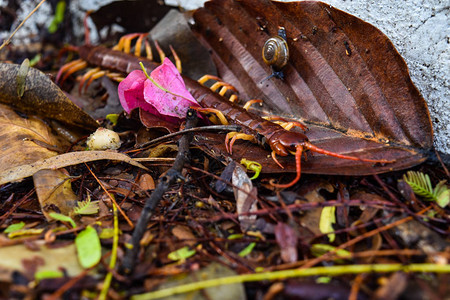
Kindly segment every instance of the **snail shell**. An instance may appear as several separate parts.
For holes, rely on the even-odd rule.
[[[289,59],[289,51],[287,43],[285,39],[280,36],[275,36],[268,39],[263,46],[262,55],[264,62],[275,70],[281,70],[287,63]]]

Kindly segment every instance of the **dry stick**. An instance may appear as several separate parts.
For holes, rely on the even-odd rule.
[[[130,242],[131,246],[126,253],[121,268],[122,273],[128,274],[132,272],[134,268],[136,259],[140,248],[140,242],[147,227],[148,222],[152,216],[152,212],[170,186],[172,184],[181,177],[181,172],[184,165],[188,158],[190,142],[192,138],[192,133],[185,134],[187,135],[182,136],[179,142],[179,151],[172,167],[164,176],[160,178],[158,185],[150,197],[146,201],[140,217],[135,228]],[[197,114],[195,110],[190,109],[187,111],[186,124],[186,129],[192,128],[197,124]]]
[[[42,0],[28,15],[19,25],[3,44],[0,46],[0,50],[4,48],[5,46],[9,44],[11,40],[16,33],[24,24],[39,8],[46,0]]]

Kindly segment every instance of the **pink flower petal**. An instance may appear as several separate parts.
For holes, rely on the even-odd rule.
[[[144,85],[146,78],[145,74],[140,70],[135,70],[130,73],[118,86],[118,93],[121,105],[126,112],[129,113],[136,107],[140,107],[148,111],[154,111],[155,109],[145,101],[143,93],[144,91]]]
[[[146,102],[152,106],[162,115],[179,118],[185,118],[188,108],[192,106],[200,107],[198,103],[187,90],[183,80],[177,69],[169,59],[165,58],[163,64],[154,70],[151,74],[151,78],[160,85],[171,93],[162,90],[155,85],[150,80],[146,80],[144,86],[144,98]]]

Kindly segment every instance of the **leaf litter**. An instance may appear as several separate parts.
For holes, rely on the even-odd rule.
[[[289,160],[282,161],[288,168],[279,175],[273,174],[263,150],[255,156],[250,144],[236,143],[236,156],[218,155],[223,144],[223,135],[196,133],[201,150],[191,147],[191,160],[177,176],[154,207],[138,246],[136,265],[132,273],[121,273],[121,266],[132,246],[133,224],[125,219],[137,220],[150,196],[171,173],[168,151],[151,151],[161,161],[144,162],[150,153],[135,147],[140,118],[121,115],[114,127],[105,120],[102,125],[118,131],[123,142],[118,152],[104,151],[81,151],[84,145],[76,138],[69,142],[57,136],[45,120],[57,116],[59,110],[74,106],[63,101],[50,113],[34,109],[37,104],[26,101],[55,93],[64,100],[60,89],[31,69],[1,95],[4,103],[27,113],[19,114],[6,107],[2,108],[4,132],[20,128],[0,141],[11,148],[2,150],[10,160],[2,160],[0,174],[0,256],[9,258],[0,263],[1,296],[31,296],[42,297],[64,295],[75,297],[89,294],[101,298],[122,296],[143,299],[196,293],[200,298],[229,299],[245,299],[257,294],[270,299],[289,297],[315,299],[334,297],[346,299],[381,299],[387,295],[406,298],[415,293],[421,299],[444,296],[448,267],[448,207],[445,168],[427,163],[415,169],[427,173],[421,181],[400,171],[382,175],[358,177],[309,175],[290,190],[279,191],[270,186],[269,178],[289,175]],[[285,111],[311,123],[311,138],[338,151],[378,151],[361,142],[359,134],[368,128],[357,128],[354,117],[346,123],[339,112],[328,112],[326,99],[318,97],[317,83],[313,76],[308,83],[329,119],[315,120],[312,111],[294,103],[303,100],[296,97]],[[398,148],[394,151],[389,143],[381,143],[381,148],[405,162],[392,167],[395,171],[416,164],[428,156],[419,149],[429,150],[432,135],[421,100],[411,88],[421,125],[413,129],[404,115],[398,117],[407,125],[391,137],[388,132],[398,125],[388,124],[371,134],[396,141]],[[341,57],[334,56],[319,40],[327,41],[320,26],[308,33],[306,38],[323,57],[331,57],[329,64],[343,63],[343,70],[355,71],[343,59],[367,55],[357,50],[371,45],[347,24],[350,19],[376,37],[377,32],[353,17],[329,8],[329,16],[351,40],[351,53]],[[306,172],[347,175],[360,168],[319,156],[310,158],[304,164]],[[247,22],[243,19],[230,24],[227,13],[219,16],[236,42],[246,38],[233,28],[241,24],[244,31],[256,24],[266,36],[276,25],[263,13]],[[297,6],[277,3],[268,7],[269,16],[276,19],[280,10],[292,18],[292,14],[304,15],[307,25],[315,23],[317,7],[325,8],[307,1]],[[230,163],[234,157],[262,164],[262,173],[251,180],[240,163],[224,172],[223,161]],[[59,120],[91,131],[99,125],[81,111]],[[240,64],[227,61],[217,65],[234,70],[219,69],[227,80],[231,74],[254,78],[252,71],[236,72]],[[368,65],[380,88],[388,94],[394,92],[375,65]],[[247,16],[262,11],[266,4],[244,0]],[[309,78],[311,69],[298,67],[303,64],[294,58],[289,70],[303,70],[300,78]],[[264,104],[281,113],[286,104],[274,98]],[[30,87],[36,85],[47,86],[51,92],[30,96]],[[251,94],[255,84],[241,79],[242,95]],[[217,4],[236,5],[230,1],[215,1],[207,5],[208,13],[219,9]],[[36,289],[17,289],[22,285],[15,274],[20,274],[25,282],[34,282]],[[356,81],[349,94],[359,103],[360,82]],[[352,128],[346,134],[333,136],[330,143],[330,132],[343,128]],[[268,84],[282,91],[286,89],[283,82],[272,79]],[[25,108],[17,106],[18,87],[25,103]],[[8,65],[1,67],[15,75],[17,67]],[[229,54],[213,46],[222,60]],[[181,150],[169,139],[164,147]],[[305,24],[294,24],[287,32],[294,32]],[[222,35],[222,44],[228,45],[229,33]],[[216,31],[216,20],[210,26],[210,34]],[[122,214],[119,222],[116,212],[116,202]],[[143,131],[153,131],[151,120]],[[92,277],[82,268],[94,268]],[[35,193],[32,185],[27,176],[34,176]],[[366,117],[371,108],[360,107]],[[7,236],[25,229],[24,235]],[[206,12],[197,11],[197,21]],[[414,184],[423,186],[418,193]],[[260,50],[256,42],[249,46]],[[374,119],[367,118],[373,129]],[[238,60],[242,53],[234,51]],[[258,166],[250,174],[261,171]],[[404,182],[413,183],[412,190]],[[426,287],[418,292],[416,286]],[[35,111],[42,119],[34,118]],[[394,57],[399,54],[387,52]]]

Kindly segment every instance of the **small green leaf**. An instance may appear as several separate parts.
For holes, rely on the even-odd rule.
[[[100,240],[98,236],[97,231],[93,227],[89,226],[86,229],[79,233],[75,240],[75,244],[77,249],[78,259],[80,263],[83,268],[89,268],[94,266],[100,262],[101,256],[101,247]]]
[[[27,76],[30,66],[30,62],[28,58],[26,58],[22,63],[19,69],[17,75],[16,80],[17,88],[16,86],[17,91],[17,95],[18,95],[20,99],[23,95],[25,91],[26,85],[26,80]]]
[[[107,116],[106,114],[106,119],[110,121],[113,125],[116,125],[118,121],[119,115],[117,114],[108,114]]]
[[[23,221],[21,222],[9,225],[4,231],[4,233],[9,233],[20,230],[21,229],[25,226],[25,223]]]
[[[17,230],[12,232],[7,235],[10,239],[21,236],[38,235],[40,235],[44,230],[44,228],[28,228],[30,229],[25,229]]]
[[[102,239],[108,239],[113,238],[114,234],[114,229],[112,228],[103,228],[100,233],[99,238]]]
[[[329,233],[335,231],[334,230],[332,225],[337,222],[336,221],[335,213],[336,207],[332,206],[328,206],[323,208],[321,213],[319,225],[319,230],[324,234],[328,233],[328,237],[331,243],[335,240],[335,234],[333,233]]]
[[[40,281],[44,279],[61,278],[65,275],[64,274],[62,271],[50,270],[43,270],[35,273],[35,280],[39,282]]]
[[[241,251],[240,251],[238,255],[242,257],[244,257],[251,253],[251,252],[256,245],[256,244],[257,243],[253,242],[251,243]]]
[[[450,193],[445,180],[440,182],[436,185],[434,189],[432,187],[431,181],[428,175],[421,172],[408,171],[406,175],[403,176],[403,180],[410,185],[414,193],[428,201],[435,201],[439,206],[444,207],[448,205],[450,200]]]
[[[91,201],[90,195],[88,193],[87,199],[84,201],[80,201],[77,203],[77,207],[73,209],[73,213],[81,215],[86,215],[95,214],[98,212],[99,208],[99,201]]]
[[[69,222],[73,228],[76,228],[77,226],[76,224],[71,217],[58,213],[54,212],[50,212],[49,215],[52,218],[59,221],[65,222]]]
[[[63,0],[62,0],[58,2],[56,6],[55,13],[54,17],[51,23],[48,28],[49,33],[53,34],[54,33],[56,32],[60,23],[64,20],[64,16],[66,8],[66,2]]]
[[[184,247],[179,249],[172,252],[168,254],[168,258],[171,260],[175,261],[184,260],[194,255],[197,252],[194,250],[192,250],[187,246]]]
[[[239,234],[232,234],[227,237],[227,239],[231,240],[243,238],[245,236],[241,233],[237,233]]]
[[[317,257],[321,256],[328,252],[332,251],[336,249],[334,246],[326,244],[313,244],[310,250],[313,255]],[[348,251],[343,249],[340,249],[335,252],[336,254],[337,255],[343,257],[347,257],[345,256],[351,257],[351,252]]]
[[[316,283],[320,283],[325,284],[330,282],[331,281],[331,277],[327,276],[320,276],[322,277],[318,277],[316,280]]]
[[[39,52],[38,54],[37,54],[31,59],[29,63],[30,67],[33,67],[34,66],[41,60],[42,56]]]
[[[436,201],[439,206],[443,208],[447,206],[449,204],[450,200],[450,189],[446,189],[446,190],[442,192],[438,195],[437,194],[437,199]]]

